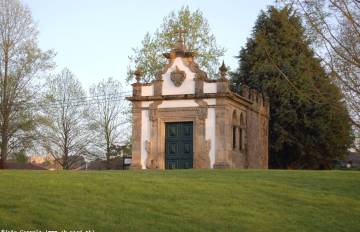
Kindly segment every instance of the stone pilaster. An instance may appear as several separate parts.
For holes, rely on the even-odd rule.
[[[255,89],[251,89],[250,92],[250,100],[254,102],[257,102],[257,91]]]
[[[229,128],[229,122],[231,124],[231,120],[229,121],[227,116],[226,109],[224,105],[224,99],[217,99],[218,105],[215,109],[216,115],[216,140],[216,154],[214,168],[228,168],[230,167],[229,156],[229,151],[228,147],[229,143],[229,132],[228,134]]]
[[[132,160],[131,169],[140,169],[142,168],[141,163],[141,116],[141,102],[135,102],[137,101],[133,102],[133,108],[132,112],[133,116],[132,139]]]
[[[157,79],[153,81],[154,89],[154,96],[161,96],[162,94],[162,88],[163,80],[159,79]]]
[[[196,129],[194,137],[195,147],[196,147],[194,156],[194,168],[210,168],[209,146],[208,141],[206,141],[206,132],[205,121],[207,117],[208,113],[208,107],[206,102],[202,100],[196,100],[196,101],[199,106],[196,117],[195,126]]]
[[[158,105],[161,104],[161,101],[156,101],[149,106],[149,110],[150,130],[150,140],[148,144],[148,156],[146,161],[146,165],[148,169],[158,169],[159,167],[159,153],[158,148],[159,150],[158,143],[159,139],[158,130],[159,126],[158,109]]]
[[[245,97],[245,98],[249,99],[249,87],[246,85],[242,85],[241,88],[241,96]]]
[[[196,78],[194,79],[195,81],[195,94],[196,96],[200,96],[203,95],[204,91],[203,90],[204,82],[204,78],[200,75],[196,75]]]
[[[217,81],[217,93],[226,93],[230,92],[229,85],[229,81],[226,79],[221,79]]]
[[[142,87],[141,83],[134,83],[132,84],[133,90],[133,97],[137,97],[141,96],[141,85]]]

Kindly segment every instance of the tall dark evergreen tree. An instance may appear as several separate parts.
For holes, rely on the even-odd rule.
[[[288,7],[280,9],[270,6],[266,12],[261,12],[254,27],[252,35],[245,47],[241,49],[239,57],[239,68],[232,76],[232,83],[236,90],[242,83],[267,94],[270,99],[269,147],[270,151],[269,167],[274,168],[304,168],[313,169],[329,168],[332,160],[342,157],[347,151],[352,142],[351,129],[348,112],[345,106],[341,92],[337,86],[333,84],[310,47],[310,42],[306,37],[299,17]]]

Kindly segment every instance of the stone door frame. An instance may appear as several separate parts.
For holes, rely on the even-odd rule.
[[[152,121],[150,136],[150,140],[156,142],[152,148],[149,155],[148,154],[148,159],[152,159],[156,161],[156,168],[165,169],[165,144],[166,122],[193,122],[193,168],[210,168],[210,161],[209,154],[210,146],[209,141],[206,141],[205,134],[205,121],[207,114],[207,108],[199,107],[185,107],[183,108],[164,108],[156,109],[154,113],[154,117]],[[147,163],[152,163],[151,161],[147,161]]]

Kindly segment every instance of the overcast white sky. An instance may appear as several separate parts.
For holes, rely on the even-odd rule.
[[[218,43],[227,49],[224,61],[234,70],[237,66],[237,60],[233,57],[238,55],[239,50],[245,44],[246,38],[250,36],[251,30],[260,11],[274,2],[270,0],[254,0],[250,1],[230,0],[225,1],[195,0],[163,0],[145,1],[135,0],[129,1],[105,0],[24,0],[24,3],[30,7],[34,20],[38,23],[40,47],[44,49],[54,49],[57,54],[55,61],[57,66],[54,72],[59,72],[62,68],[67,67],[80,79],[85,89],[104,78],[111,77],[124,81],[128,64],[128,57],[132,52],[131,48],[139,46],[146,32],[154,32],[160,25],[164,17],[168,15],[171,11],[180,9],[182,5],[187,5],[193,10],[200,9],[210,24],[211,30],[216,37]]]

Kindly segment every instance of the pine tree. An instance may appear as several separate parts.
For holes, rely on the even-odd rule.
[[[352,142],[351,129],[348,112],[342,100],[343,96],[339,88],[334,84],[321,66],[320,61],[316,58],[310,46],[310,41],[306,38],[300,18],[288,6],[281,9],[269,7],[267,11],[260,14],[254,27],[252,35],[248,40],[245,47],[241,49],[239,57],[239,68],[232,76],[232,85],[237,89],[244,84],[263,92],[270,97],[269,149],[270,153],[269,166],[273,168],[329,168],[332,160],[341,158],[347,151]]]

